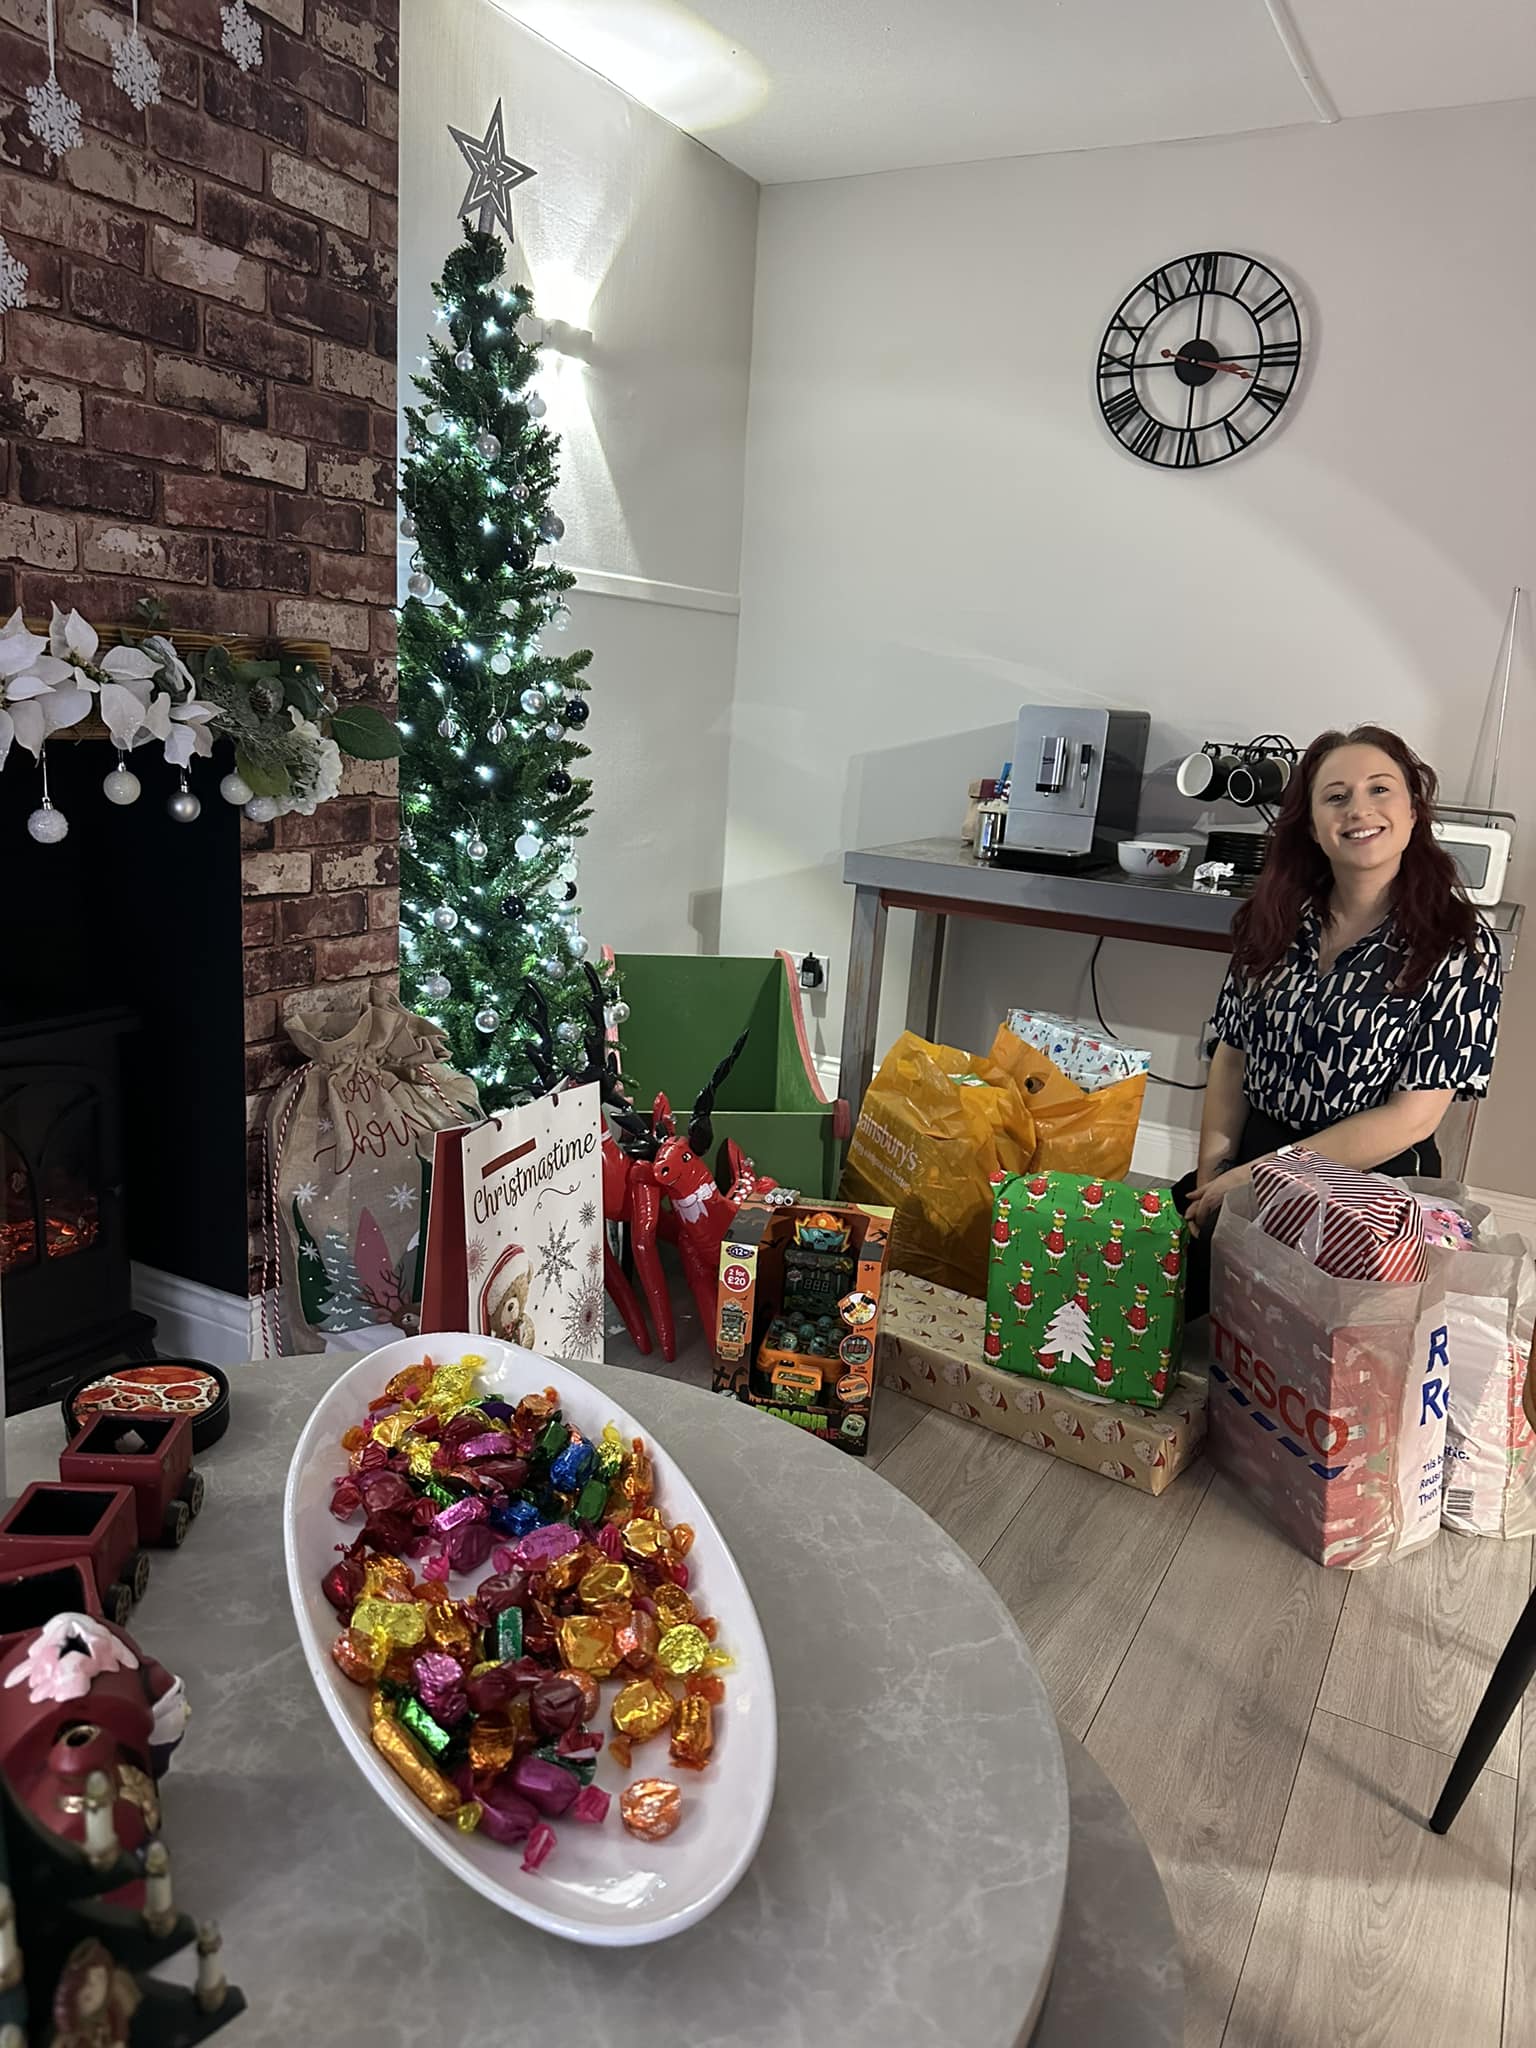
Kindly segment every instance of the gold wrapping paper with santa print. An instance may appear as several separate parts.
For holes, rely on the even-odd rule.
[[[1196,1374],[1180,1373],[1161,1408],[1153,1413],[998,1370],[984,1361],[985,1302],[899,1271],[888,1276],[882,1298],[882,1325],[876,1353],[881,1384],[1137,1489],[1159,1495],[1191,1461],[1204,1439],[1206,1420],[1205,1382]]]

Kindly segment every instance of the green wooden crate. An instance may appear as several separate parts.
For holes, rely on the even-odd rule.
[[[615,962],[630,1015],[623,1028],[624,1071],[638,1108],[648,1111],[657,1092],[666,1093],[683,1132],[696,1096],[743,1028],[749,1030],[748,1043],[717,1096],[713,1119],[715,1146],[732,1137],[763,1173],[807,1196],[825,1197],[837,1182],[844,1107],[825,1095],[812,1062],[800,991],[787,953],[766,958],[621,954]]]

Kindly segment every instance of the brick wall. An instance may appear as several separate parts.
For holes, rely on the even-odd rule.
[[[0,608],[44,612],[49,598],[69,598],[96,622],[125,617],[140,594],[153,589],[180,627],[328,640],[341,695],[394,702],[397,170],[398,0],[251,0],[263,26],[263,65],[244,75],[222,52],[219,0],[141,0],[141,27],[162,65],[162,102],[140,114],[110,81],[111,44],[128,26],[127,0],[58,0],[61,85],[82,106],[84,144],[52,165],[26,130],[25,86],[46,76],[42,0],[0,0],[0,230],[31,273],[26,309],[0,317]],[[348,764],[341,796],[314,816],[242,827],[247,1096],[253,1135],[286,1059],[280,1016],[314,992],[394,982],[398,827],[393,764]]]

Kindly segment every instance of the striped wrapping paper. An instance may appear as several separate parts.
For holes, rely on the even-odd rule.
[[[1255,1164],[1253,1171],[1258,1223],[1269,1235],[1301,1252],[1320,1270],[1340,1278],[1421,1285],[1429,1270],[1422,1214],[1414,1197],[1385,1175],[1356,1171],[1298,1146]]]

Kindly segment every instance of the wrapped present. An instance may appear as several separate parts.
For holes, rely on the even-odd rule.
[[[1153,1407],[1161,1405],[1176,1374],[1181,1354],[1186,1231],[1166,1187],[1141,1188],[1089,1176],[1047,1171],[1003,1178],[996,1184],[983,1354],[991,1365],[1102,1397]]]
[[[877,1364],[882,1384],[930,1405],[1147,1493],[1161,1494],[1194,1457],[1205,1435],[1206,1389],[1200,1377],[1181,1374],[1157,1413],[1005,1373],[987,1362],[984,1353],[987,1314],[985,1302],[903,1273],[892,1272],[885,1283]]]
[[[1443,1295],[1436,1275],[1423,1285],[1335,1278],[1258,1225],[1256,1187],[1236,1189],[1222,1205],[1213,1246],[1209,1433],[1212,1458],[1306,1554],[1322,1565],[1358,1568],[1382,1562],[1432,1539],[1437,1534],[1450,1387],[1449,1340]]]
[[[1046,1055],[1068,1078],[1088,1093],[1150,1071],[1151,1052],[1106,1040],[1098,1029],[1055,1014],[1014,1007],[1007,1016],[1007,1029]]]
[[[1255,1163],[1252,1176],[1260,1228],[1280,1242],[1299,1250],[1314,1267],[1336,1278],[1417,1285],[1425,1281],[1428,1265],[1423,1216],[1416,1199],[1389,1176],[1350,1169],[1303,1147],[1287,1147],[1275,1156]]]

